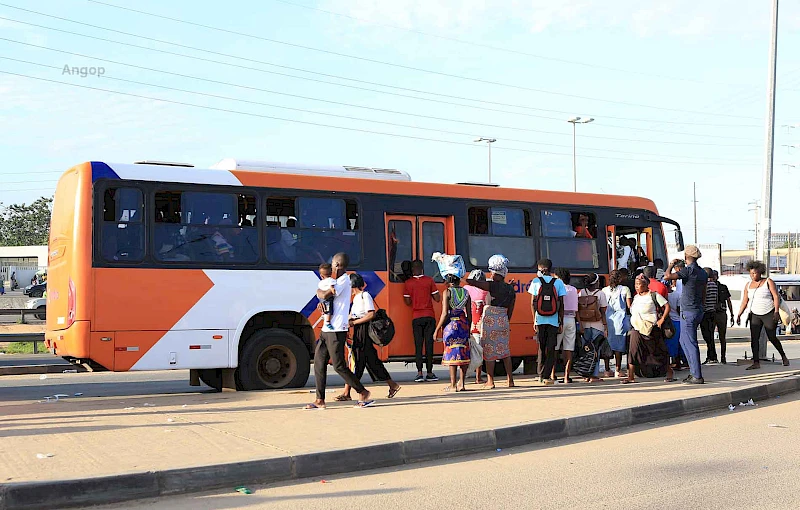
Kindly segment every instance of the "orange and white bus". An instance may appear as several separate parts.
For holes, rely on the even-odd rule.
[[[414,183],[406,173],[395,170],[355,167],[317,167],[227,159],[206,170],[182,164],[147,162],[132,164],[82,163],[66,171],[57,184],[50,233],[46,345],[54,354],[100,371],[190,369],[192,383],[243,390],[303,386],[307,381],[316,337],[318,266],[340,251],[350,254],[351,270],[364,276],[368,290],[395,321],[397,337],[379,352],[388,361],[411,361],[414,357],[411,309],[403,302],[403,261],[423,259],[426,273],[441,282],[432,252],[461,253],[468,269],[485,268],[489,256],[500,252],[510,259],[509,279],[520,296],[512,320],[511,350],[516,368],[524,357],[537,355],[527,288],[535,276],[537,259],[547,257],[578,275],[593,272],[604,275],[616,267],[618,239],[633,240],[642,260],[667,259],[663,223],[674,225],[678,244],[683,243],[677,223],[659,216],[653,201],[635,197],[513,189],[489,185]],[[591,236],[576,236],[580,220]]]

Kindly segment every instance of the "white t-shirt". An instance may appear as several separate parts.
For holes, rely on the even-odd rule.
[[[363,291],[354,296],[350,313],[351,317],[358,319],[364,317],[369,312],[375,310],[375,305],[372,297],[367,291]]]
[[[630,261],[632,257],[632,251],[630,246],[625,246],[621,248],[621,255],[618,259],[618,268],[628,268]]]
[[[608,305],[607,297],[603,291],[599,289],[592,291],[586,289],[582,289],[579,294],[579,297],[584,296],[596,296],[598,301],[598,306],[601,310],[602,314],[602,309],[607,307]],[[582,325],[583,329],[591,328],[595,329],[603,333],[605,325],[601,320],[596,322],[583,322]]]
[[[656,307],[653,298],[654,296],[660,307],[662,307],[668,303],[667,299],[655,292],[651,292],[646,295],[637,294],[634,298],[631,307],[631,324],[636,330],[645,335],[650,335],[653,326],[658,320]]]
[[[321,280],[320,281],[318,285],[318,289],[324,291],[326,291],[330,289],[334,286],[336,282],[333,278],[329,277]]]
[[[614,299],[615,306],[619,304],[619,300],[620,294],[625,301],[626,301],[623,307],[627,307],[627,299],[632,299],[631,292],[629,288],[625,285],[618,285],[613,291],[609,285],[601,290],[606,297],[607,303],[611,303]]]
[[[680,314],[678,310],[680,306],[680,302],[682,293],[682,289],[679,287],[677,287],[670,292],[668,296],[668,300],[670,307],[670,318],[674,321],[680,321]]]
[[[332,315],[330,321],[331,326],[335,332],[345,332],[349,330],[349,313],[351,293],[351,283],[349,275],[345,273],[335,281],[333,288],[336,294],[333,303]]]

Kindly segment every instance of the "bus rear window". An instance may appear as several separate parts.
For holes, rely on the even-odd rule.
[[[145,235],[143,221],[144,208],[142,192],[137,188],[106,188],[103,197],[103,211],[101,252],[104,259],[108,261],[119,262],[141,262],[144,257],[144,247]]]

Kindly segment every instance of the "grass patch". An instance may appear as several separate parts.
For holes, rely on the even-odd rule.
[[[22,343],[24,342],[11,342],[4,347],[0,345],[0,352],[4,352],[7,354],[33,354],[33,348],[34,344],[31,342]]]

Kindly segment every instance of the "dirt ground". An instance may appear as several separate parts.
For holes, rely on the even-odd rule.
[[[0,334],[20,334],[41,333],[45,332],[45,324],[0,324]]]

